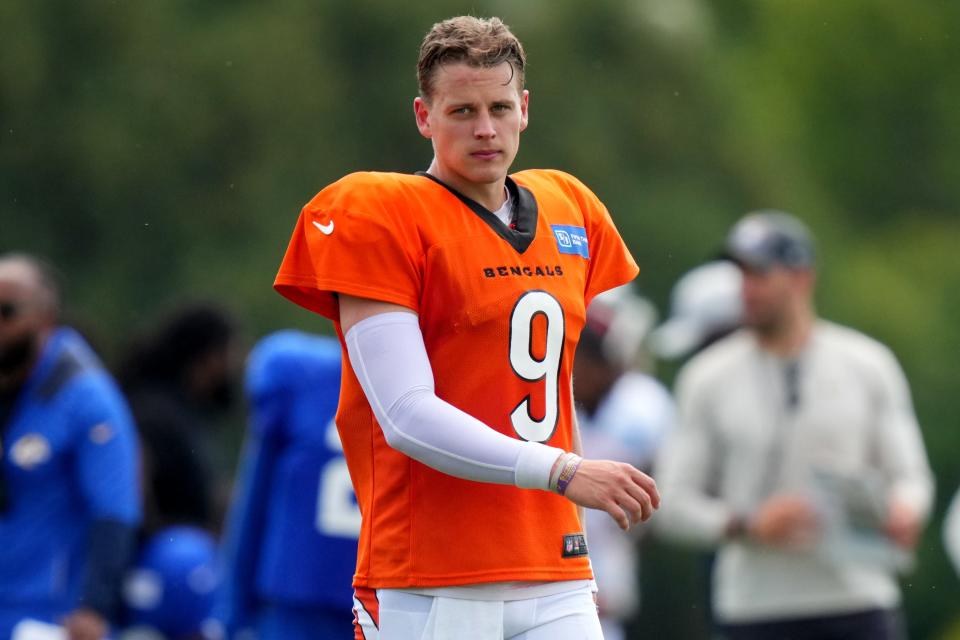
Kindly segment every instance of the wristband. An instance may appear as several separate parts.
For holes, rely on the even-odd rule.
[[[556,481],[556,491],[560,496],[564,495],[570,482],[574,477],[582,460],[580,456],[570,453],[565,456]]]
[[[562,452],[555,460],[550,473],[548,481],[548,490],[552,492],[556,492],[558,479],[565,466],[567,461],[575,454],[568,452]]]

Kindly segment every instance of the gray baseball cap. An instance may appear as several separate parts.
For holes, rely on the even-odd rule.
[[[724,256],[738,264],[747,268],[759,271],[766,271],[777,265],[792,269],[801,269],[812,268],[815,263],[815,251],[812,236],[808,229],[799,219],[785,212],[774,210],[763,210],[746,214],[732,229],[728,235],[725,246]]]

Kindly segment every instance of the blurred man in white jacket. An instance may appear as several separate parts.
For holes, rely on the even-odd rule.
[[[722,636],[731,640],[835,637],[876,640],[903,638],[896,571],[907,564],[932,502],[933,482],[905,377],[890,350],[862,334],[817,318],[813,303],[815,276],[813,243],[808,231],[797,219],[781,212],[766,211],[748,215],[734,227],[727,241],[727,253],[743,272],[744,327],[694,357],[677,376],[678,428],[666,447],[657,470],[665,502],[658,522],[672,538],[719,549],[714,575],[713,612]]]

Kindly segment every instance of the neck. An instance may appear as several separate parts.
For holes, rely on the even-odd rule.
[[[755,329],[755,334],[761,347],[777,356],[788,358],[798,355],[803,349],[809,340],[815,320],[813,309],[806,308],[801,312],[791,315],[783,322],[767,329]]]
[[[502,206],[506,199],[506,193],[505,186],[506,176],[489,183],[478,183],[465,180],[442,169],[435,158],[426,172],[430,174],[465,196],[475,201],[490,211],[496,211]]]

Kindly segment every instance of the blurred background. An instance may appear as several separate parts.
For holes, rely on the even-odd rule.
[[[940,522],[947,502],[960,482],[960,321],[960,31],[960,4],[943,0],[908,3],[891,0],[723,0],[482,1],[278,0],[274,2],[173,0],[163,2],[7,0],[0,10],[0,251],[23,250],[45,255],[63,270],[69,320],[87,333],[111,365],[127,336],[184,299],[215,298],[237,312],[247,343],[282,326],[329,332],[328,324],[273,294],[271,284],[300,207],[323,185],[358,169],[412,172],[428,167],[432,151],[414,128],[415,62],[420,39],[432,23],[455,14],[500,15],[528,49],[531,117],[515,167],[563,168],[587,182],[607,205],[642,268],[638,285],[665,315],[671,285],[688,269],[715,255],[727,228],[750,208],[773,207],[794,212],[809,224],[819,240],[821,264],[818,306],[823,316],[860,329],[891,346],[907,372],[939,487],[935,515],[920,547],[917,569],[903,581],[912,638],[960,638],[960,585],[942,549]],[[701,562],[689,553],[650,541],[644,551],[644,603],[635,633],[658,638],[696,638],[706,617]],[[661,367],[660,377],[669,384],[675,367]]]

